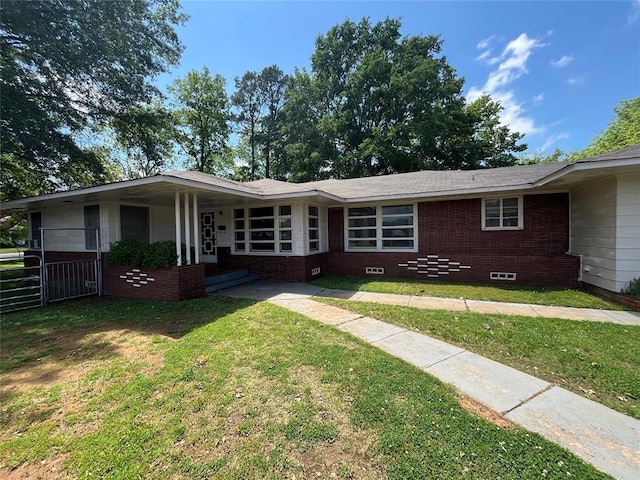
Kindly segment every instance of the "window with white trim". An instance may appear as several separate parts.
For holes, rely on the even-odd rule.
[[[415,250],[417,245],[416,232],[417,232],[415,215],[416,209],[415,204],[403,204],[399,205],[383,205],[355,207],[346,207],[345,212],[346,251],[382,251]]]
[[[313,206],[309,205],[308,208],[308,225],[309,247],[309,251],[319,251],[320,247],[319,215],[319,209],[317,206]]]
[[[290,204],[276,207],[269,206],[234,209],[234,253],[261,253],[292,252],[292,221]]]
[[[522,201],[522,196],[510,197],[486,198],[482,200],[482,230],[515,230],[523,228]]]

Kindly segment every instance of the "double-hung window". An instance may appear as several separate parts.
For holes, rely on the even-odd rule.
[[[258,253],[292,252],[292,232],[291,205],[283,205],[276,207],[272,206],[234,209],[234,252],[239,253],[247,252]]]
[[[100,210],[99,205],[90,205],[84,207],[85,245],[86,250],[97,250],[97,236],[96,232],[99,230],[100,224]]]
[[[482,202],[482,230],[517,230],[523,228],[522,197],[519,196],[515,197],[484,198]]]
[[[416,232],[416,221],[415,216],[416,208],[414,204],[353,207],[346,208],[346,251],[376,251],[415,250],[417,245]]]

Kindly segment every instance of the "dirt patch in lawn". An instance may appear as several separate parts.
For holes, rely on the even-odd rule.
[[[154,344],[153,335],[125,329],[102,330],[98,331],[70,332],[58,332],[56,336],[37,339],[31,349],[37,351],[38,346],[46,343],[52,353],[23,365],[0,375],[0,400],[6,399],[10,395],[27,392],[37,388],[47,388],[80,380],[85,375],[101,365],[107,359],[116,356],[144,365],[143,372],[150,374],[154,373],[162,366],[164,359],[163,355]],[[8,344],[2,348],[11,348]]]
[[[48,458],[39,462],[23,464],[16,468],[11,470],[0,467],[0,478],[7,480],[38,479],[66,479],[71,477],[64,473],[63,465],[69,454],[61,454],[52,458]]]
[[[458,395],[458,403],[468,412],[500,427],[508,429],[513,427],[513,423],[506,419],[499,413],[487,407],[481,403],[465,395]]]

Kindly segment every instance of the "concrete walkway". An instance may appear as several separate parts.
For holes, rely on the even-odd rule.
[[[312,285],[262,280],[223,291],[222,295],[268,301],[349,333],[421,369],[503,415],[507,419],[562,446],[596,467],[618,479],[640,479],[640,421],[627,416],[550,383],[442,341],[396,326],[315,301],[313,297],[331,297],[434,309],[459,310],[516,315],[545,316],[575,320],[605,321],[640,326],[640,316],[632,313],[581,309],[445,299],[327,290]]]

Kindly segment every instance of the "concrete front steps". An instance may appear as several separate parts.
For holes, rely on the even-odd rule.
[[[205,293],[211,293],[228,288],[251,282],[258,277],[249,273],[247,269],[240,269],[213,273],[207,273],[205,279]]]

